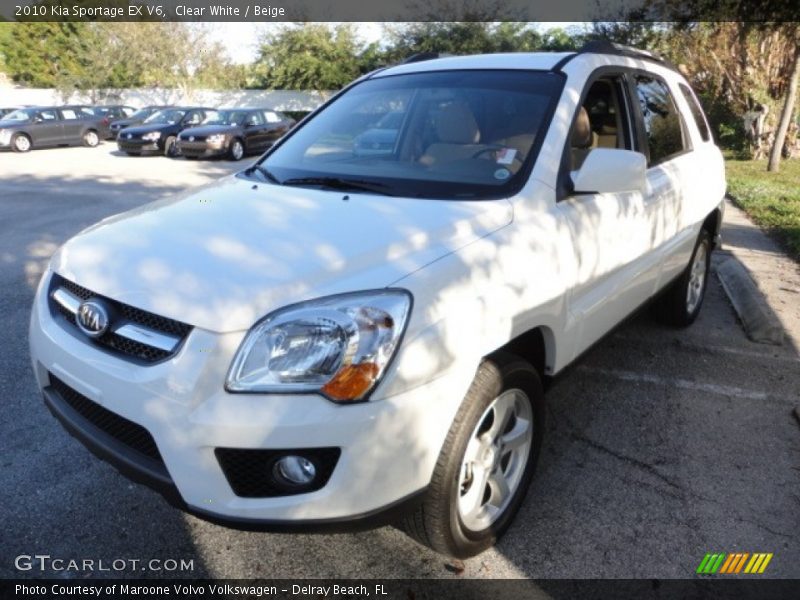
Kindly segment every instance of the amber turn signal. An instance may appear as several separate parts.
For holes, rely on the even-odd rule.
[[[370,388],[373,384],[379,373],[379,367],[372,363],[362,363],[347,366],[340,370],[327,384],[322,387],[321,391],[330,398],[337,401],[352,401],[360,399]]]

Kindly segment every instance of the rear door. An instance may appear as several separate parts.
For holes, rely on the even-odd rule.
[[[637,72],[629,79],[636,98],[637,122],[642,148],[648,159],[647,181],[648,193],[645,204],[654,254],[660,266],[656,289],[664,286],[680,273],[687,264],[694,246],[698,229],[684,219],[684,200],[687,195],[691,196],[693,188],[701,189],[703,175],[692,154],[692,142],[683,116],[678,109],[674,92],[664,78],[649,72]]]
[[[268,110],[264,112],[264,116],[268,129],[268,145],[271,145],[281,138],[289,129],[289,122],[284,119],[277,111]]]
[[[85,125],[85,116],[79,112],[79,108],[75,107],[64,107],[58,111],[62,118],[62,136],[61,143],[76,143],[81,141],[81,135]]]

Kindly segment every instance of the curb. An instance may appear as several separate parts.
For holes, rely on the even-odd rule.
[[[768,306],[764,297],[744,266],[737,260],[731,258],[720,264],[716,269],[718,277],[724,289],[743,325],[746,334],[753,342],[775,345],[782,345],[784,334],[783,328],[777,317]]]

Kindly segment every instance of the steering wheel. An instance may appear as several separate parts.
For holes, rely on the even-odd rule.
[[[501,145],[493,144],[480,149],[473,154],[470,158],[474,159],[480,157],[485,154],[489,152],[493,152],[506,149],[506,147]]]

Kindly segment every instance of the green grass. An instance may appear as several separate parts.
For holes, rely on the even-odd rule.
[[[728,193],[734,200],[757,224],[771,232],[786,248],[795,260],[800,260],[800,160],[794,159],[781,161],[779,173],[770,173],[766,172],[766,160],[751,161],[728,159],[726,162]]]

